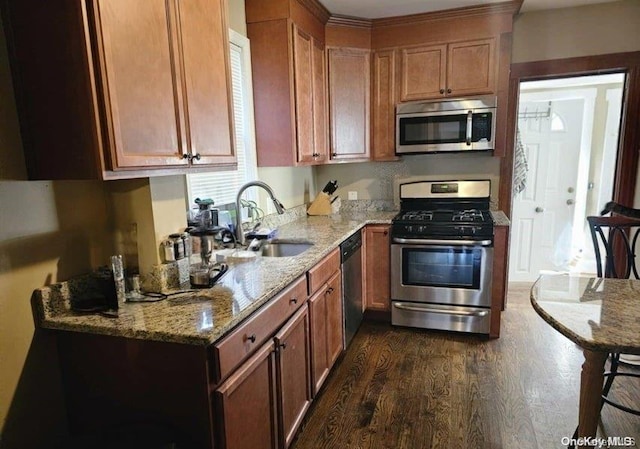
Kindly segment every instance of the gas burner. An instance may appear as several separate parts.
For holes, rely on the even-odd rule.
[[[482,211],[475,209],[471,209],[469,210],[464,210],[455,212],[452,217],[452,221],[457,222],[455,221],[466,222],[480,222],[484,221],[484,219]]]
[[[403,214],[402,217],[403,220],[414,221],[429,221],[433,220],[433,212],[425,210],[417,210],[413,211],[408,211]]]

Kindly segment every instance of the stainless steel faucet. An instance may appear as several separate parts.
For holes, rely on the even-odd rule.
[[[250,187],[255,186],[263,188],[269,194],[270,198],[273,202],[278,214],[283,214],[285,209],[281,202],[275,198],[275,195],[271,187],[262,181],[251,181],[240,187],[236,199],[236,242],[244,246],[245,240],[244,232],[242,228],[241,198],[241,196],[245,190]]]

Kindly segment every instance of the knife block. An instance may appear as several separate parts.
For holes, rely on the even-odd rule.
[[[307,210],[307,214],[312,216],[319,215],[329,215],[332,213],[332,209],[329,195],[324,192],[320,192],[312,203]]]

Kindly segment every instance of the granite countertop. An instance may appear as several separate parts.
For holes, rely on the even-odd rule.
[[[638,299],[640,292],[640,281],[624,279],[607,279],[567,275],[542,275],[534,285],[531,291],[531,303],[539,315],[554,328],[583,348],[595,351],[640,354],[640,303]]]
[[[354,211],[329,216],[303,217],[278,227],[278,238],[309,240],[315,244],[311,248],[298,256],[277,258],[258,257],[252,261],[230,266],[229,270],[213,288],[172,296],[165,300],[152,303],[126,303],[120,306],[118,318],[109,318],[96,314],[79,314],[70,310],[70,289],[82,288],[66,282],[36,290],[32,299],[36,324],[45,328],[196,345],[208,345],[215,342],[282,290],[319,262],[349,236],[367,224],[390,224],[397,211]]]
[[[347,208],[342,213],[326,216],[308,217],[304,215],[288,223],[278,225],[278,238],[307,240],[315,243],[310,249],[296,257],[258,257],[253,261],[232,265],[227,273],[214,287],[171,296],[164,300],[152,303],[126,303],[120,306],[118,318],[109,318],[96,314],[80,314],[71,310],[69,297],[84,294],[82,282],[65,282],[35,290],[32,300],[36,324],[44,328],[197,345],[208,345],[214,343],[320,261],[349,236],[367,224],[389,224],[398,211],[365,210],[354,208]],[[507,226],[510,222],[501,211],[492,211],[496,226]],[[365,203],[365,207],[375,207],[379,205]]]

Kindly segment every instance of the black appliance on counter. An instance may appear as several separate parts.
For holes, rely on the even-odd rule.
[[[400,184],[401,212],[393,219],[391,234],[391,293],[393,325],[488,334],[491,320],[491,296],[493,253],[493,220],[489,211],[490,189],[490,180],[474,180],[470,181],[423,181]]]

